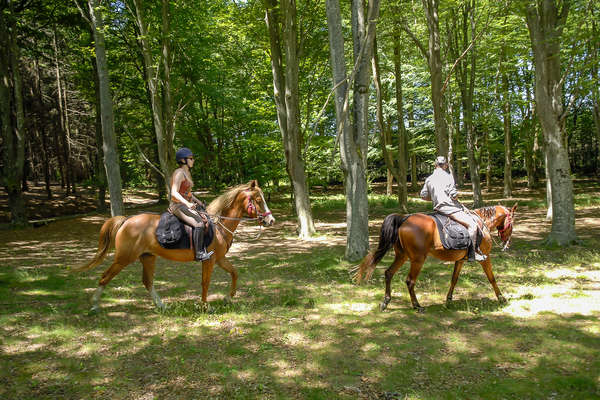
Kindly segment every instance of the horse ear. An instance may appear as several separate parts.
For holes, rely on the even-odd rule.
[[[518,203],[519,202],[515,203],[511,209],[511,214],[515,214],[514,213],[517,207]]]
[[[253,188],[258,187],[258,183],[257,180],[251,180],[249,183],[250,189],[255,189]]]

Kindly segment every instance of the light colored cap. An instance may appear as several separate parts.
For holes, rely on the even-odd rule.
[[[446,158],[443,156],[438,156],[436,159],[436,165],[440,165],[448,163],[447,162]]]

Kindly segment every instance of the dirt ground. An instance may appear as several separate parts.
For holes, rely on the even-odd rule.
[[[52,198],[48,200],[45,186],[41,183],[29,182],[29,190],[24,193],[24,197],[29,221],[35,224],[42,220],[94,213],[97,209],[97,189],[90,187],[85,187],[81,186],[77,187],[77,193],[66,196],[65,190],[58,184],[51,185]],[[122,192],[126,209],[134,209],[141,206],[147,206],[158,203],[157,197],[151,190],[139,189],[126,189]],[[10,211],[8,207],[8,200],[6,192],[0,188],[0,225],[10,223]],[[107,198],[107,211],[110,206]]]

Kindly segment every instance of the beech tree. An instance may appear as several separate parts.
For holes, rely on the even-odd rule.
[[[300,128],[299,88],[298,77],[299,61],[298,56],[296,4],[295,0],[284,0],[278,5],[277,0],[268,0],[265,19],[269,34],[274,96],[277,110],[277,116],[283,143],[287,170],[294,194],[295,206],[299,224],[299,237],[304,238],[312,236],[315,232],[308,192],[308,188],[301,147]],[[284,20],[280,22],[280,10]]]
[[[538,117],[542,127],[544,138],[544,149],[546,160],[547,177],[550,183],[552,215],[552,228],[547,242],[567,245],[576,240],[575,227],[575,214],[573,200],[573,186],[568,154],[565,144],[565,120],[569,109],[563,105],[562,85],[563,81],[560,56],[561,36],[568,14],[570,6],[570,0],[557,1],[553,0],[537,0],[528,4],[525,13],[530,34],[535,66],[535,97]]]

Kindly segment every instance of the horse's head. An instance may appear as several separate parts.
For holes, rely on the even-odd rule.
[[[243,191],[244,196],[243,202],[243,206],[250,218],[257,218],[260,224],[264,226],[272,226],[275,220],[267,204],[263,193],[256,180],[249,181],[249,188]]]
[[[517,207],[517,203],[510,209],[503,206],[498,206],[496,215],[498,234],[500,238],[505,244],[504,249],[509,248],[510,240],[512,235],[514,219],[514,213]]]

